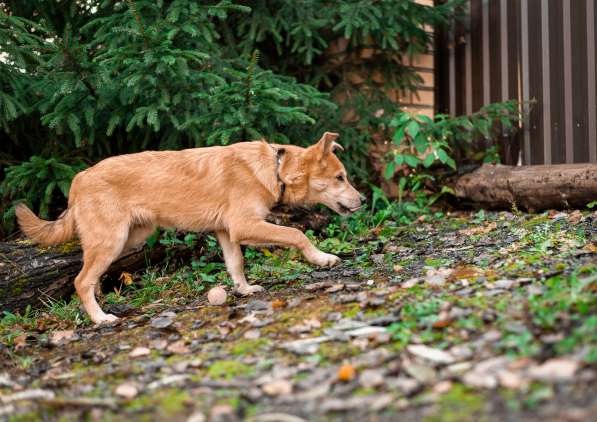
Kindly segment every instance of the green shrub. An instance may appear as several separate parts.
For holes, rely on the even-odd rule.
[[[0,48],[6,59],[0,62],[0,172],[36,156],[66,162],[95,162],[107,156],[149,149],[176,149],[234,142],[265,137],[276,142],[305,145],[317,139],[324,130],[340,131],[348,169],[363,183],[370,174],[367,151],[371,130],[383,131],[399,107],[386,96],[386,89],[411,89],[419,80],[417,74],[402,64],[408,56],[428,51],[433,39],[423,28],[442,24],[456,17],[464,0],[450,0],[432,9],[409,0],[380,1],[352,0],[331,3],[327,0],[291,1],[189,0],[65,1],[58,7],[50,1],[10,1],[0,5]],[[353,72],[362,72],[367,80],[360,86],[352,86],[345,76]],[[23,195],[4,185],[5,205]],[[354,109],[359,121],[342,122],[345,111]],[[42,178],[25,182],[43,193]],[[338,106],[329,101],[341,93],[348,99]],[[383,88],[370,77],[376,73],[384,76]],[[337,55],[329,52],[340,43],[343,49]],[[362,59],[363,48],[372,51],[371,57]],[[34,206],[48,203],[39,196]],[[59,181],[46,178],[48,185]]]

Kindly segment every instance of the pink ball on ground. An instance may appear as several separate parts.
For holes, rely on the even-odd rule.
[[[226,292],[224,288],[220,286],[217,286],[210,289],[207,296],[208,300],[211,305],[221,305],[225,303],[227,298],[227,296]]]

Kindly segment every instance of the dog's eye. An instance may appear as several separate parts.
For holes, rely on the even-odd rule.
[[[343,182],[344,180],[344,179],[343,175],[337,175],[336,178],[338,181]]]

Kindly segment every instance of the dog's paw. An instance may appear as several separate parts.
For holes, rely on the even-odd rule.
[[[244,296],[252,295],[253,294],[259,292],[264,291],[264,287],[257,285],[248,285],[244,286],[240,286],[236,288],[236,291],[240,294]]]
[[[96,325],[107,324],[113,323],[119,319],[118,317],[112,314],[108,314],[102,313],[102,314],[95,316],[91,318],[92,320]]]
[[[322,267],[331,267],[339,263],[342,260],[338,256],[319,251],[317,255],[313,256],[308,259],[312,264]]]

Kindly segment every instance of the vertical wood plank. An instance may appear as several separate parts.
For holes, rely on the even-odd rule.
[[[484,104],[483,91],[484,91],[483,84],[483,41],[482,18],[482,5],[481,0],[472,0],[470,4],[471,8],[470,22],[471,26],[471,84],[472,106],[472,112],[476,111]]]
[[[508,22],[508,0],[501,0],[500,5],[500,28],[501,48],[500,52],[501,58],[501,101],[507,101],[509,98],[509,68],[510,64],[508,55],[509,41],[508,33],[509,27]]]
[[[456,115],[456,97],[458,94],[456,91],[455,59],[455,40],[454,34],[455,28],[451,27],[449,31],[449,40],[448,38],[449,46],[448,45],[449,53],[449,111],[450,115]]]
[[[571,54],[572,98],[572,133],[573,137],[571,142],[566,141],[567,159],[568,162],[568,150],[571,149],[572,157],[571,162],[581,163],[589,161],[588,122],[588,92],[587,37],[586,39],[587,32],[584,24],[586,20],[587,4],[587,0],[580,0],[573,3],[567,2],[563,2],[570,4]],[[593,44],[592,49],[596,48]]]
[[[572,113],[573,109],[572,98],[572,57],[571,20],[570,1],[564,1],[562,14],[564,33],[563,38],[564,70],[564,74],[565,122],[565,154],[567,163],[573,163],[573,118]]]
[[[544,164],[551,164],[551,103],[549,94],[551,81],[550,78],[550,61],[549,36],[550,32],[549,23],[549,1],[543,1],[541,5],[541,19],[540,23],[541,29],[541,43],[542,47],[541,52],[542,81],[543,135],[543,156]]]
[[[589,153],[589,162],[597,162],[597,107],[596,78],[597,80],[595,57],[595,28],[595,9],[593,0],[589,0],[587,3],[586,22],[587,28],[587,72],[588,90],[587,88],[588,99],[587,103],[588,109],[588,131]]]
[[[564,72],[563,37],[564,30],[563,13],[563,2],[560,0],[550,0],[549,16],[550,40],[549,48],[550,52],[550,69],[551,79],[550,90],[551,112],[551,126],[550,130],[552,143],[551,148],[552,163],[559,164],[565,162],[565,139],[566,139],[565,126]]]
[[[466,79],[465,92],[466,114],[470,115],[473,111],[473,93],[472,62],[472,58],[471,29],[472,25],[471,24],[472,15],[471,13],[470,0],[467,4],[466,18],[468,24],[466,28],[466,32],[465,63],[465,69]]]
[[[523,127],[524,135],[523,134],[524,154],[523,160],[526,165],[530,165],[532,160],[531,153],[530,133],[531,131],[531,119],[528,102],[530,101],[530,97],[529,46],[529,33],[528,0],[521,0],[520,26],[521,30],[521,73],[522,97],[524,104],[525,113],[528,117]]]
[[[502,77],[502,46],[507,40],[501,39],[501,0],[488,0],[488,27],[489,49],[489,65],[490,73],[489,80],[490,92],[489,103],[501,101]]]
[[[482,36],[483,44],[482,53],[483,67],[482,65],[483,73],[483,104],[485,105],[491,103],[490,96],[490,56],[489,23],[489,0],[482,0]]]
[[[543,65],[543,47],[547,47],[542,44],[542,36],[543,36],[541,24],[543,7],[546,3],[541,0],[528,0],[528,28],[529,84],[529,92],[530,96],[535,102],[529,114],[529,122],[531,153],[531,160],[530,164],[545,164],[544,121],[544,94],[543,83],[544,79],[543,74],[544,70]]]

